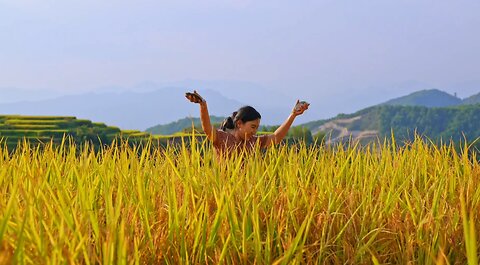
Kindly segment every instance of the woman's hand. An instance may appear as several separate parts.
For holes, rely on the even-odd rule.
[[[308,108],[310,104],[304,101],[301,101],[297,100],[296,104],[292,111],[292,114],[296,116],[298,116],[304,113]]]
[[[204,99],[198,94],[196,90],[195,89],[193,93],[187,92],[186,94],[185,92],[185,96],[190,102],[197,103],[202,103],[206,102],[205,99]]]

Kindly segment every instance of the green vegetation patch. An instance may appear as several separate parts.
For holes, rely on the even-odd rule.
[[[64,134],[70,133],[66,130],[22,130],[18,129],[20,130],[0,130],[0,136],[7,136],[24,137],[22,136],[33,137],[49,136],[58,137],[63,137]]]
[[[0,116],[0,119],[11,120],[11,119],[16,120],[14,119],[31,120],[74,120],[77,118],[73,116],[33,116],[13,115],[3,115],[5,116]]]
[[[16,129],[25,130],[29,130],[54,129],[58,129],[59,127],[58,125],[44,124],[46,125],[32,124],[13,124],[15,125],[11,125],[3,127],[2,126],[2,130],[18,130]]]
[[[29,124],[33,125],[52,124],[56,124],[69,123],[72,121],[70,120],[63,120],[59,119],[55,120],[41,120],[23,119],[11,119],[3,121],[5,122],[3,123],[7,125],[21,124],[25,124],[29,125]]]
[[[80,143],[89,142],[93,144],[97,147],[104,144],[110,144],[115,139],[119,137],[124,138],[129,138],[130,143],[141,142],[151,137],[149,133],[143,132],[136,130],[121,131],[118,127],[108,126],[104,123],[100,122],[94,122],[84,119],[77,119],[74,117],[52,116],[32,116],[10,115],[0,116],[0,138],[3,137],[9,149],[17,147],[17,142],[28,138],[30,143],[35,144],[49,142],[60,143],[62,138],[67,135],[73,138],[75,142]]]

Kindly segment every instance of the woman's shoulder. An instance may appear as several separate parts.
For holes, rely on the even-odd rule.
[[[216,133],[215,142],[220,142],[224,141],[232,135],[228,130],[226,131],[221,130],[223,129],[216,129]]]

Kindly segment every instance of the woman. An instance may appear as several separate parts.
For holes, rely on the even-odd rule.
[[[235,112],[222,123],[221,129],[215,129],[211,124],[206,101],[195,90],[194,93],[186,93],[186,98],[192,102],[200,105],[200,115],[202,127],[208,139],[212,142],[215,149],[221,153],[229,152],[239,147],[243,147],[248,150],[252,150],[258,142],[260,148],[266,148],[279,143],[283,140],[296,117],[304,113],[308,109],[309,104],[305,102],[299,102],[297,99],[297,104],[290,115],[286,120],[273,134],[258,136],[256,134],[260,124],[261,115],[252,107],[248,106],[244,106]]]

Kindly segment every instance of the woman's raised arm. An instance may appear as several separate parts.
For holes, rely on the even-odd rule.
[[[193,93],[187,92],[184,96],[191,102],[196,103],[200,105],[200,116],[202,128],[207,136],[208,140],[214,141],[215,139],[216,133],[215,135],[215,130],[211,124],[206,100],[201,97],[197,92],[195,89]]]
[[[273,144],[278,144],[284,139],[288,132],[292,124],[296,117],[304,113],[305,110],[307,110],[310,104],[305,102],[301,102],[297,100],[297,102],[294,108],[289,116],[281,126],[271,135],[267,136],[268,138],[265,147],[269,147]]]

